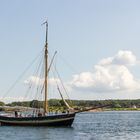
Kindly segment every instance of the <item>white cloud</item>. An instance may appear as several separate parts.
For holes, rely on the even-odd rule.
[[[6,103],[10,103],[14,101],[14,102],[17,101],[27,101],[31,99],[23,97],[22,96],[18,97],[14,97],[10,96],[8,97],[0,97],[0,100]]]
[[[131,66],[138,63],[136,62],[138,62],[135,55],[130,51],[124,51],[120,50],[115,56],[103,59],[94,67],[94,71],[92,72],[84,72],[73,76],[73,78],[71,82],[69,82],[69,87],[70,85],[71,89],[79,91],[98,92],[104,92],[102,93],[109,92],[117,92],[129,90],[133,91],[140,90],[140,81],[134,78],[133,74],[132,74],[127,66]]]
[[[26,80],[23,82],[26,84],[32,84],[36,86],[40,85],[40,86],[44,84],[44,78],[41,78],[37,76],[31,76]],[[60,80],[56,78],[49,78],[49,84],[53,86],[57,84],[55,83],[59,84],[60,82]]]
[[[107,98],[108,95],[110,99],[111,98],[121,98],[138,97],[138,94],[134,94],[134,93],[138,93],[139,90],[140,92],[140,80],[136,78],[135,77],[130,70],[130,66],[131,67],[139,63],[135,55],[130,51],[122,51],[122,50],[118,52],[118,53],[111,57],[105,58],[98,62],[94,67],[93,71],[83,72],[79,74],[73,75],[73,76],[72,80],[67,82],[66,84],[64,81],[64,84],[69,93],[71,93],[70,96],[74,98],[83,99],[90,99],[88,98],[95,99],[100,99]],[[44,81],[45,80],[35,76],[31,76],[24,82],[27,84],[31,84],[31,83],[35,85],[43,85]],[[56,87],[56,83],[60,85],[60,80],[55,78],[49,78],[49,82],[50,86]],[[85,93],[86,94],[81,94],[81,93]],[[98,94],[98,93],[102,93],[103,94]],[[83,98],[80,97],[82,96]]]
[[[26,80],[24,82],[25,84],[29,84],[38,85],[43,85],[44,81],[45,80],[40,78],[40,77],[35,76],[31,76]]]
[[[49,84],[53,86],[57,86],[55,85],[60,83],[60,80],[56,78],[49,78]]]
[[[99,62],[100,65],[108,65],[112,64],[121,65],[127,65],[125,66],[130,65],[135,65],[137,62],[136,56],[130,51],[126,51],[120,50],[115,56],[107,58],[104,59]]]

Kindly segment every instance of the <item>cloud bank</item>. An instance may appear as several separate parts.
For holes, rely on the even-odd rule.
[[[121,50],[118,53],[111,57],[105,58],[101,60],[94,66],[92,71],[83,72],[78,74],[73,75],[72,79],[68,82],[64,82],[64,84],[70,96],[74,99],[111,99],[116,98],[118,99],[123,98],[121,99],[128,98],[126,99],[133,98],[139,98],[138,92],[140,91],[140,80],[135,77],[131,71],[130,72],[131,67],[135,66],[139,64],[139,62],[136,57],[131,51]],[[35,85],[35,86],[39,85],[40,86],[44,84],[44,79],[34,76],[32,76],[23,82],[30,85],[31,84]],[[49,78],[49,85],[55,87],[56,89],[56,83],[59,84],[61,83],[59,79],[55,78]],[[56,95],[55,93],[55,97],[56,99]]]
[[[70,86],[72,90],[89,92],[98,92],[102,93],[109,92],[130,91],[135,91],[140,90],[140,81],[133,76],[129,69],[133,66],[138,64],[138,61],[135,55],[130,51],[128,51],[120,50],[117,54],[111,57],[105,58],[101,60],[98,64],[94,66],[94,70],[91,72],[83,72],[79,74],[74,75],[72,81],[69,82],[69,86]]]

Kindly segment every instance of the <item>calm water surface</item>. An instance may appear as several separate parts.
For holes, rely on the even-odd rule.
[[[134,112],[129,111],[131,112],[105,112],[85,113],[77,114],[74,122],[72,127],[66,127],[60,128],[54,127],[48,128],[50,127],[13,127],[1,126],[0,129],[0,140],[140,140],[140,112]]]

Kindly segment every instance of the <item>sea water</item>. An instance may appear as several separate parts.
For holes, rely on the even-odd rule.
[[[110,112],[101,112],[85,113],[77,114],[73,123],[72,127],[26,127],[0,126],[0,140],[140,140],[140,112],[138,111],[123,111],[117,112],[114,111]]]

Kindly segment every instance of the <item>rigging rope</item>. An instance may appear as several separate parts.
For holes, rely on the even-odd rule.
[[[59,57],[64,63],[66,65],[74,72],[79,73],[79,71],[68,62],[65,58],[60,55],[59,56]]]
[[[28,82],[29,86],[29,88],[28,88],[24,97],[27,98],[28,94],[30,95],[32,95],[28,93],[30,92],[31,94],[33,91],[33,84],[31,80],[32,79],[28,79],[31,81]],[[41,54],[40,62],[35,72],[34,73],[35,77],[37,74],[41,65],[42,60],[42,56]],[[36,77],[36,78],[37,78],[38,77]]]
[[[67,91],[60,76],[56,68],[57,67],[54,67],[57,75],[60,80],[62,86],[67,96],[71,103],[72,103],[69,96]]]
[[[43,49],[35,58],[35,60],[34,58],[32,62],[31,60],[31,62],[27,67],[20,75],[16,80],[4,94],[2,98],[3,99],[6,97],[15,86],[17,83],[23,76],[31,67],[35,62],[43,51]]]
[[[57,84],[57,89],[59,92],[60,96],[62,99],[63,101],[64,99],[64,103],[67,104],[68,104],[63,97],[61,92],[59,88],[59,86],[55,73],[56,72],[58,78],[59,79],[63,89],[65,92],[67,96],[67,97],[69,100],[72,106],[72,102],[69,97],[66,89],[59,74],[58,71],[57,71],[55,66],[53,65],[55,72],[53,71],[52,71],[55,78],[56,86]],[[66,105],[67,107],[69,106],[67,105]]]

